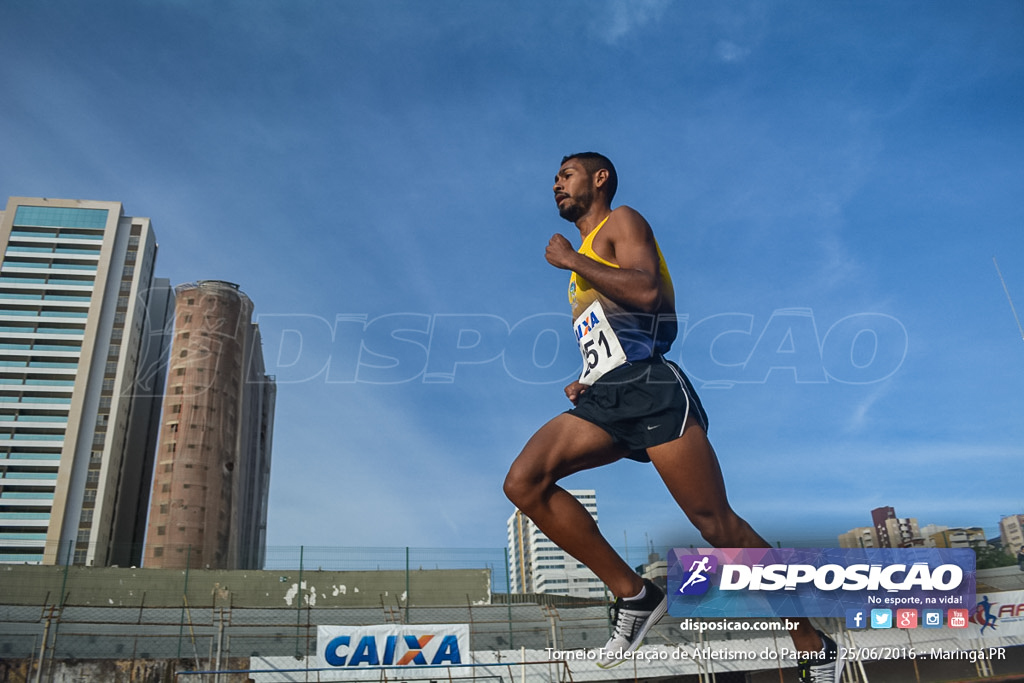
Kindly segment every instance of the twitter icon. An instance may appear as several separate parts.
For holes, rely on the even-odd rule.
[[[892,628],[892,611],[889,609],[871,609],[871,628],[884,629]]]

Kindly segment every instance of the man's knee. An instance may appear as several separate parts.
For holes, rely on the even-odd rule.
[[[527,509],[536,493],[538,488],[537,478],[531,475],[528,470],[518,459],[511,466],[505,478],[503,485],[503,491],[508,499],[521,510]]]
[[[503,490],[508,499],[520,510],[528,514],[536,506],[543,503],[552,488],[556,485],[558,478],[550,467],[551,459],[542,457],[528,446],[511,465],[503,484]]]
[[[699,511],[690,515],[692,522],[704,539],[708,542],[711,547],[735,547],[744,522],[730,510],[721,512],[711,511]]]
[[[710,514],[696,514],[691,517],[692,522],[704,540],[712,547],[723,547],[724,535],[723,530],[724,526],[718,518]]]
[[[515,472],[515,466],[513,466],[506,475],[503,485],[503,489],[504,493],[509,500],[518,507],[518,500],[521,496],[522,492],[522,485]]]

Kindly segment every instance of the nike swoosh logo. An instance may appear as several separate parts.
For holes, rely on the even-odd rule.
[[[652,426],[647,426],[647,430],[650,431],[656,429],[660,427],[660,425],[654,425]]]

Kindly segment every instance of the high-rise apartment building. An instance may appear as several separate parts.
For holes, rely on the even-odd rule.
[[[876,530],[872,527],[858,527],[838,536],[839,548],[874,548],[879,546]]]
[[[980,527],[960,528],[951,528],[941,525],[929,525],[920,529],[924,547],[947,548],[983,548],[988,545],[984,529]]]
[[[206,280],[175,287],[175,324],[154,479],[144,561],[146,567],[182,568],[259,569],[264,565],[273,418],[276,387],[274,379],[266,375],[258,326],[252,323],[253,303],[234,283]]]
[[[901,548],[920,547],[924,545],[924,540],[920,532],[917,518],[897,518],[893,507],[874,508],[871,512],[873,525],[880,548]]]
[[[517,509],[507,521],[510,581],[512,593],[541,593],[598,598],[605,595],[604,584],[584,565],[556,545],[527,517]],[[583,504],[596,523],[598,518],[597,513],[596,494],[594,490],[570,490],[570,494]]]
[[[156,412],[163,392],[163,365],[167,347],[166,323],[172,311],[169,282],[153,278],[157,246],[150,219],[126,216],[119,202],[12,197],[0,220],[0,562],[102,565],[139,563],[155,441]]]
[[[888,520],[896,519],[894,508],[888,506],[872,509],[871,514],[873,527],[875,532],[875,536],[878,540],[878,547],[887,548],[893,547],[890,539],[888,535],[888,528],[887,524]]]
[[[1002,517],[999,524],[1000,528],[1000,536],[1004,551],[1011,555],[1015,555],[1024,549],[1024,515],[1017,514]]]

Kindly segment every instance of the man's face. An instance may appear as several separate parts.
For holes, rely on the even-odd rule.
[[[594,193],[593,178],[579,161],[575,159],[571,159],[563,163],[556,175],[553,188],[555,200],[561,217],[571,222],[575,222],[586,213],[593,201]]]

